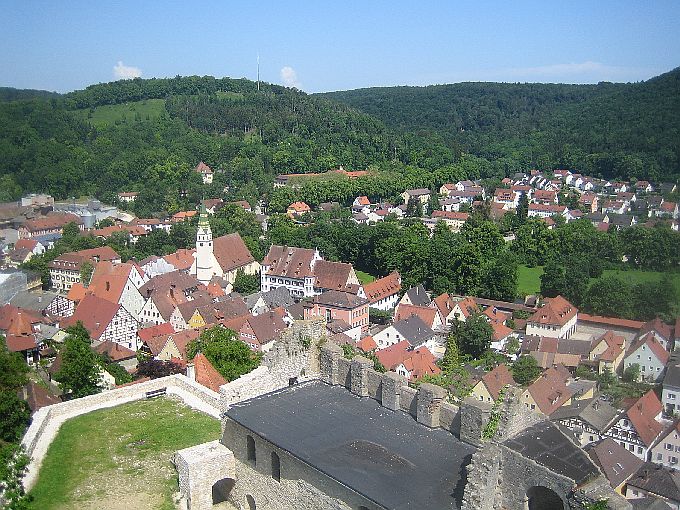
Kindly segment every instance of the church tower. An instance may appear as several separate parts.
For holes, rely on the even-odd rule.
[[[214,275],[221,273],[219,265],[214,255],[212,233],[208,218],[208,215],[204,204],[201,204],[198,226],[196,241],[196,247],[195,260],[191,270],[191,274],[195,275],[200,282],[206,285],[209,283]]]

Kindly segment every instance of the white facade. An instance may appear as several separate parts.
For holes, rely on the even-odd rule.
[[[559,325],[541,324],[533,322],[527,322],[526,331],[526,336],[543,336],[553,338],[569,338],[576,329],[577,319],[577,314],[565,324],[561,326]]]
[[[624,358],[624,370],[634,364],[638,364],[640,368],[640,375],[641,379],[654,382],[660,382],[665,372],[665,363],[658,359],[656,355],[646,343],[641,345],[634,351]]]

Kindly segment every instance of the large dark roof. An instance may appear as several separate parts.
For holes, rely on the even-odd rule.
[[[663,383],[664,387],[669,386],[676,387],[680,387],[680,353],[674,352],[671,356],[668,363],[665,376]]]
[[[556,425],[548,421],[544,421],[526,429],[518,436],[503,443],[505,445],[526,457],[546,467],[556,473],[564,475],[572,479],[579,485],[592,477],[598,476],[599,472],[586,453],[569,440],[565,434],[558,429]]]
[[[580,418],[598,431],[603,431],[618,415],[620,412],[605,401],[598,398],[573,400],[572,404],[562,406],[553,412],[550,416],[550,420],[555,421],[572,418]]]
[[[370,499],[382,507],[393,509],[459,509],[464,487],[464,469],[476,449],[442,429],[431,429],[419,424],[408,413],[389,411],[372,398],[360,398],[339,386],[331,386],[317,380],[290,387],[233,405],[226,416],[344,485]]]
[[[641,489],[649,493],[667,498],[674,501],[680,501],[680,473],[671,468],[661,466],[651,462],[647,462],[640,467],[635,475],[628,480],[628,485],[637,488]]]

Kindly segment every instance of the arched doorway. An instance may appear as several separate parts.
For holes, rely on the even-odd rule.
[[[224,478],[214,483],[212,487],[212,500],[214,505],[227,501],[229,495],[235,484],[235,480],[231,478]]]
[[[533,486],[527,492],[527,506],[528,510],[565,510],[564,502],[560,496],[555,491],[543,486]]]

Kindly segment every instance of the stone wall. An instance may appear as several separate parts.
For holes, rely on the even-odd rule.
[[[343,386],[356,395],[373,398],[390,410],[401,410],[410,414],[419,422],[431,428],[441,427],[455,434],[460,430],[457,407],[445,402],[446,392],[443,388],[427,383],[420,384],[417,389],[408,386],[408,382],[404,377],[392,372],[382,374],[373,370],[373,361],[361,356],[355,356],[352,360],[344,359],[341,347],[329,342],[321,347],[319,362],[321,380],[329,384]]]
[[[184,403],[216,418],[220,418],[220,399],[217,393],[181,375],[173,375],[107,391],[97,394],[40,408],[33,416],[32,423],[22,439],[22,444],[31,459],[24,482],[25,488],[30,489],[36,481],[40,466],[50,444],[55,437],[62,423],[71,418],[100,409],[112,407],[125,403],[146,398],[147,393],[165,389],[167,394],[174,395],[182,399]]]
[[[231,420],[227,420],[222,443],[230,445],[235,461],[235,484],[230,495],[230,501],[239,508],[248,509],[247,496],[253,497],[258,510],[314,510],[322,508],[326,510],[353,510],[362,507],[368,510],[377,510],[382,508],[361,495],[294,457]],[[253,438],[255,446],[255,460],[248,460],[247,449],[247,435]],[[272,452],[278,456],[280,471],[279,481],[273,477]],[[191,510],[198,510],[192,505]]]

